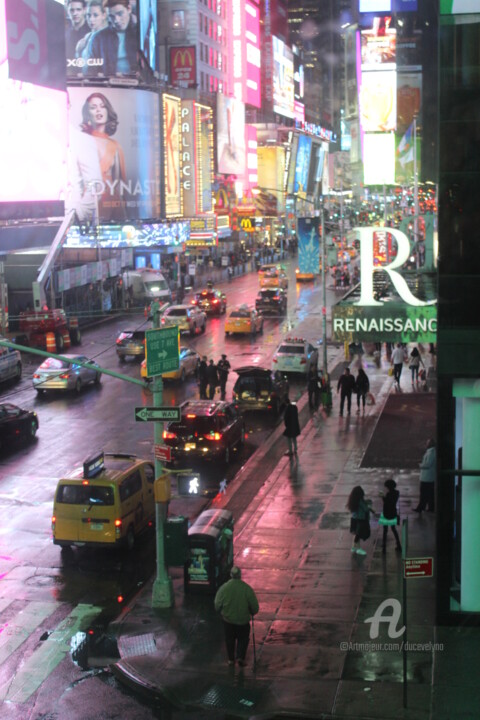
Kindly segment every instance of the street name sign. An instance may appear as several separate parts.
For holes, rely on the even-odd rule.
[[[179,369],[180,365],[179,355],[180,349],[180,338],[178,325],[173,327],[158,328],[146,330],[145,335],[145,345],[146,371],[147,377],[153,377],[161,374]]]
[[[433,557],[427,557],[425,558],[410,558],[404,560],[404,578],[423,577],[433,577]]]
[[[140,422],[153,421],[173,421],[178,422],[181,418],[181,411],[179,407],[174,407],[163,406],[159,407],[135,407],[135,420]]]

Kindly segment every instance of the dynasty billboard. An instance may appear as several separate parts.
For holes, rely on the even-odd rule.
[[[79,222],[99,223],[132,221],[160,217],[160,133],[158,96],[148,91],[106,88],[99,92],[91,88],[73,87],[69,89],[70,106],[69,191],[65,207],[75,210]]]

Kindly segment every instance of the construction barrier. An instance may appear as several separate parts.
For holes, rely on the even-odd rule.
[[[47,352],[56,353],[57,348],[56,345],[56,341],[55,334],[53,333],[48,333],[45,335],[46,343],[46,350]]]

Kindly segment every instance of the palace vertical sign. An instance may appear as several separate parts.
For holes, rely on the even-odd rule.
[[[184,213],[185,217],[194,217],[196,213],[196,186],[195,163],[195,104],[193,100],[183,100],[181,111],[181,155],[182,159],[181,180],[183,199]]]

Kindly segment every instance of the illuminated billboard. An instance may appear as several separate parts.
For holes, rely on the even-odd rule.
[[[100,223],[114,221],[120,222],[158,217],[160,213],[160,139],[158,98],[153,92],[115,88],[101,88],[102,92],[86,87],[70,87],[69,91],[70,115],[69,192],[66,205],[74,210],[80,222]]]
[[[172,85],[182,87],[196,87],[196,46],[176,46],[170,48],[170,81]]]
[[[246,168],[245,121],[245,113],[244,104],[237,99],[219,94],[217,98],[217,141],[218,173],[225,174],[244,175]]]
[[[285,211],[285,195],[283,189],[283,179],[285,175],[285,148],[282,146],[263,146],[257,148],[258,164],[258,189],[265,192],[255,194],[255,203],[258,210],[262,213],[262,202],[264,206],[272,206],[272,200],[275,211],[281,213]],[[273,196],[268,199],[268,195]]]
[[[397,133],[403,133],[411,124],[415,116],[420,117],[422,94],[422,73],[418,72],[416,73],[397,73]]]
[[[181,175],[180,130],[181,100],[177,97],[164,94],[162,98],[163,106],[163,147],[164,169],[164,193],[165,213],[167,217],[176,216],[183,214],[180,179]]]
[[[363,141],[364,185],[387,185],[394,184],[395,180],[395,133],[365,133]]]
[[[298,139],[298,145],[295,168],[294,184],[293,193],[305,196],[307,191],[307,187],[309,170],[312,144],[312,139],[305,135],[300,135]]]
[[[2,169],[0,176],[0,219],[25,219],[64,215],[64,196],[67,185],[67,94],[63,92],[7,78],[8,69],[4,63],[0,70],[0,165]]]
[[[273,51],[273,111],[285,117],[293,119],[295,115],[294,106],[294,72],[293,51],[280,39],[274,36],[272,37]]]
[[[88,3],[80,2],[65,3],[65,46],[68,77],[110,78],[117,76],[136,76],[139,66],[139,31],[136,14],[132,12],[132,2],[126,6],[122,3],[107,7],[97,0]],[[146,20],[151,12],[147,7],[144,16],[146,23],[142,40],[149,48],[152,33]],[[119,50],[119,36],[124,41]]]
[[[182,150],[181,181],[184,217],[194,217],[197,213],[211,212],[213,207],[212,195],[213,179],[213,124],[212,120],[213,112],[211,108],[197,104],[192,100],[183,100],[181,108],[181,146]]]
[[[139,29],[140,45],[140,50],[152,71],[157,71],[159,67],[158,51],[157,0],[138,0],[137,5],[137,12]]]
[[[163,223],[142,224],[138,226],[128,225],[105,225],[87,229],[76,226],[69,227],[63,247],[70,248],[95,248],[99,246],[103,248],[131,248],[136,247],[149,248],[159,246],[179,246],[190,238],[190,223],[184,220],[179,222],[171,221]],[[128,264],[122,262],[122,266]]]
[[[66,84],[65,61],[65,46],[63,34],[64,14],[61,6],[54,0],[37,0],[33,3],[22,0],[0,0],[0,23],[3,27],[4,37],[0,42],[5,48],[0,57],[2,64],[6,59],[8,63],[8,78],[58,90],[65,90]]]
[[[246,0],[245,5],[245,32],[246,54],[246,85],[244,98],[247,104],[257,107],[261,107],[261,62],[260,39],[260,10],[258,4],[250,0]]]
[[[390,27],[392,17],[375,17],[372,28],[361,31],[361,58],[362,70],[386,69],[390,67],[394,67],[396,63],[396,30]]]
[[[362,128],[366,132],[388,132],[396,129],[396,71],[362,72],[360,94],[360,116]]]
[[[199,212],[211,212],[213,209],[213,180],[214,176],[213,153],[214,147],[213,118],[213,111],[210,107],[197,104],[195,105],[196,115],[196,147],[197,169],[197,208]]]

